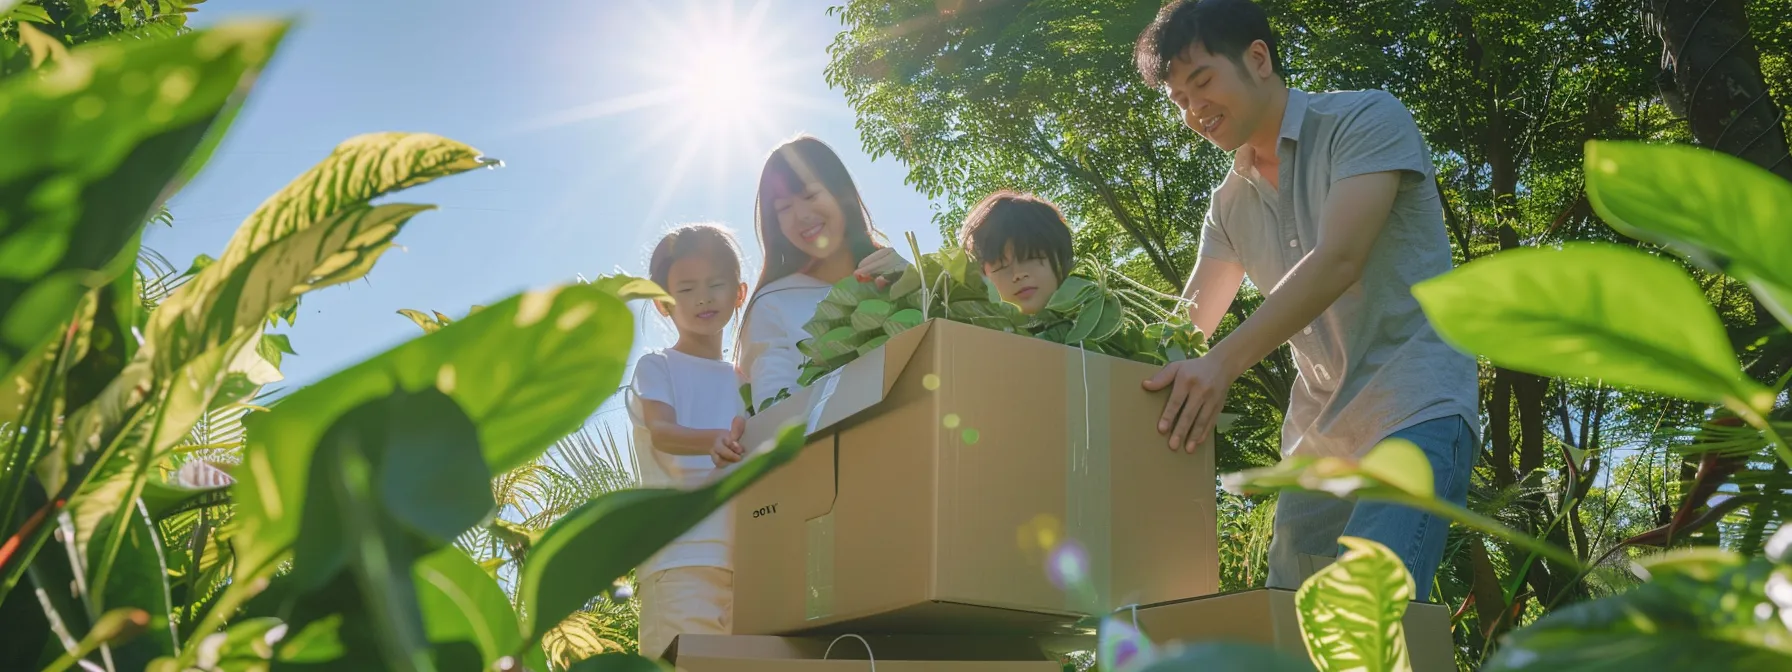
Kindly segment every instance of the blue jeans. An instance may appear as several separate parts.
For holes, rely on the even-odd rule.
[[[1388,547],[1403,560],[1416,585],[1416,601],[1427,601],[1447,540],[1450,521],[1403,505],[1338,498],[1319,492],[1285,491],[1279,497],[1269,553],[1268,588],[1298,589],[1302,576],[1301,555],[1335,558],[1340,553],[1339,536],[1351,536],[1374,540]],[[1464,505],[1473,465],[1479,450],[1473,430],[1460,415],[1422,422],[1397,431],[1390,436],[1410,440],[1423,451],[1432,465],[1436,498]]]

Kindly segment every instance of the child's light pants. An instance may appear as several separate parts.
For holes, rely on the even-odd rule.
[[[682,634],[728,634],[731,626],[733,575],[731,570],[718,567],[677,567],[652,574],[642,581],[639,592],[641,607],[639,631],[639,649],[642,656],[659,659],[676,636]]]

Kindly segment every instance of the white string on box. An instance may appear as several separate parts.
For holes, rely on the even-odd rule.
[[[823,660],[828,660],[832,650],[835,644],[844,639],[850,638],[858,640],[866,649],[870,665],[871,672],[875,672],[875,668],[876,662],[874,653],[867,640],[857,634],[847,633],[834,638],[824,652]]]

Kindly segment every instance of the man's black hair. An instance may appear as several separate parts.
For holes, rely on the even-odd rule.
[[[1242,67],[1244,54],[1252,43],[1261,40],[1267,46],[1274,73],[1285,76],[1276,36],[1262,7],[1251,0],[1178,0],[1162,7],[1153,21],[1140,35],[1135,45],[1135,64],[1147,84],[1155,88],[1165,85],[1171,61],[1198,45],[1215,55],[1226,57]]]
[[[979,263],[1001,264],[1011,242],[1015,262],[1043,258],[1047,260],[1060,284],[1068,276],[1074,264],[1072,232],[1059,209],[1049,201],[1032,195],[1005,190],[990,195],[973,208],[964,221],[960,233],[961,245]]]

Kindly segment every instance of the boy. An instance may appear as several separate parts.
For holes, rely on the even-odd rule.
[[[984,276],[993,283],[1004,301],[1018,305],[1024,314],[1031,315],[1043,309],[1073,267],[1072,235],[1064,217],[1054,204],[1035,196],[1004,190],[990,195],[974,207],[963,223],[960,234],[961,247],[980,263]]]

